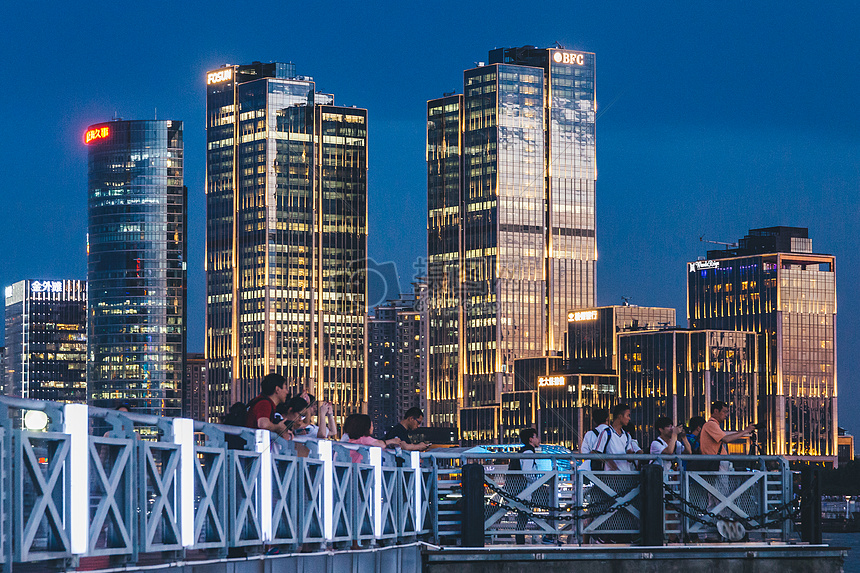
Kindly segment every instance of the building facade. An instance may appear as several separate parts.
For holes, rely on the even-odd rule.
[[[751,230],[734,249],[708,252],[708,259],[688,263],[688,320],[692,328],[752,331],[760,335],[758,350],[761,369],[758,418],[763,427],[763,443],[768,454],[798,456],[827,456],[835,459],[837,452],[837,385],[835,256],[812,253],[812,241],[806,228],[773,227]]]
[[[88,324],[87,346],[88,358],[88,402],[95,406],[111,408],[119,401],[128,402],[134,411],[159,416],[180,416],[186,342],[187,190],[183,182],[183,123],[170,120],[117,120],[89,126],[85,138],[88,148]]]
[[[559,445],[578,451],[583,434],[596,425],[592,415],[592,407],[610,408],[617,402],[618,378],[613,372],[586,368],[589,372],[577,372],[579,365],[573,365],[556,356],[515,360],[516,383],[514,391],[503,393],[501,402],[500,423],[500,443],[519,443],[519,430],[525,427],[537,428],[543,443]]]
[[[619,381],[618,400],[631,406],[632,435],[637,439],[644,451],[656,436],[654,426],[658,417],[667,415],[677,424],[687,424],[692,416],[710,417],[710,405],[718,400],[729,404],[730,414],[724,426],[725,431],[739,431],[758,421],[756,408],[758,383],[757,336],[751,332],[706,330],[667,329],[656,331],[629,331],[618,334]]]
[[[207,368],[204,353],[188,353],[186,357],[185,372],[182,389],[182,405],[183,417],[201,421],[208,421],[208,399]]]
[[[482,409],[498,408],[502,392],[514,390],[514,359],[562,354],[568,310],[594,306],[596,249],[595,204],[595,57],[593,53],[527,47],[491,50],[488,64],[464,71],[464,93],[428,101],[427,163],[428,173],[428,392],[430,424],[475,428],[489,419]],[[459,416],[462,408],[481,408],[467,421]],[[491,431],[489,426],[474,431]]]
[[[384,431],[400,421],[409,408],[418,407],[423,410],[426,406],[422,383],[423,345],[423,314],[417,304],[418,299],[414,297],[388,301],[376,307],[368,319],[368,413],[373,421],[376,433],[381,436]]]
[[[317,92],[313,79],[295,74],[294,64],[255,62],[249,65],[228,65],[207,74],[207,214],[206,259],[207,287],[206,354],[209,368],[210,418],[220,418],[234,401],[249,402],[259,391],[260,380],[272,370],[284,374],[292,390],[309,389],[317,398],[334,402],[337,416],[361,410],[368,397],[364,364],[365,344],[367,229],[367,110],[335,106],[333,96]]]
[[[85,403],[87,399],[87,288],[86,281],[74,280],[21,280],[5,289],[5,330],[6,358],[4,366],[5,380],[4,393],[13,396],[58,402]]]
[[[595,367],[618,372],[617,338],[620,332],[674,327],[676,323],[676,312],[674,308],[643,307],[631,305],[617,305],[568,312],[568,324],[566,357],[569,362],[586,361],[593,362]]]

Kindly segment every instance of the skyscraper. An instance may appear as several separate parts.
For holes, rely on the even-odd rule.
[[[84,280],[23,280],[5,288],[6,387],[5,393],[13,396],[50,401],[85,403],[87,397],[86,370],[87,286]]]
[[[400,421],[407,410],[413,407],[425,408],[422,382],[423,346],[423,314],[419,306],[417,292],[415,297],[387,301],[376,307],[368,319],[368,413],[372,418],[377,434],[381,435],[386,429]]]
[[[759,334],[758,351],[760,364],[758,421],[763,427],[759,435],[768,454],[806,456],[837,456],[837,385],[835,256],[814,253],[807,229],[790,227],[751,229],[735,248],[708,252],[708,259],[688,263],[688,318],[691,328],[752,331]]]
[[[181,388],[184,372],[186,329],[186,246],[187,190],[183,183],[183,122],[167,120],[118,120],[89,126],[85,136],[89,154],[88,255],[88,400],[94,406],[111,407],[119,400],[126,401],[138,412],[164,416],[181,416]]]
[[[249,65],[228,65],[207,74],[207,227],[206,250],[207,290],[206,354],[209,367],[210,417],[217,418],[235,401],[247,402],[258,393],[260,380],[271,371],[283,373],[292,389],[307,388],[320,399],[334,401],[337,415],[360,410],[367,398],[364,366],[366,297],[367,211],[367,110],[335,106],[333,96],[317,92],[313,79],[295,74],[294,64],[255,62]]]
[[[464,91],[427,102],[429,340],[428,367],[429,422],[435,425],[457,425],[462,408],[497,406],[502,392],[513,390],[513,360],[562,353],[569,310],[594,306],[596,253],[595,198],[595,54],[554,48],[543,49],[528,47],[491,50],[488,64],[464,71]]]

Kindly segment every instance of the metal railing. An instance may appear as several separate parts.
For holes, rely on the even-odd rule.
[[[426,453],[398,452],[315,439],[283,440],[266,431],[54,403],[0,397],[0,568],[9,572],[15,563],[101,559],[111,566],[152,561],[152,554],[164,560],[262,554],[276,546],[281,553],[303,549],[367,547],[430,540],[440,544],[512,543],[529,541],[562,544],[609,542],[642,543],[642,532],[655,524],[659,531],[652,543],[697,541],[743,534],[743,539],[790,539],[799,497],[786,461],[780,457],[535,454],[441,450]],[[624,459],[641,465],[638,471],[593,471],[582,466],[582,460]],[[44,411],[49,423],[39,432],[22,428],[23,411]],[[732,469],[693,468],[693,463],[733,461]],[[510,459],[535,460],[535,466],[511,471]],[[668,471],[650,461],[668,461],[676,466]]]
[[[435,480],[433,461],[414,452],[392,453],[376,448],[309,439],[283,440],[266,431],[92,408],[0,396],[0,567],[9,572],[13,564],[52,561],[73,565],[81,559],[101,559],[111,566],[141,562],[142,554],[156,555],[165,560],[198,556],[206,558],[265,553],[276,545],[280,552],[412,542],[432,535]],[[49,421],[42,431],[23,429],[22,413],[33,410],[45,412]],[[229,449],[227,436],[241,437],[245,449]],[[357,452],[361,460],[354,464],[350,455]]]
[[[482,528],[486,540],[491,543],[512,543],[528,541],[556,544],[623,542],[640,542],[643,530],[642,512],[644,471],[595,471],[584,469],[581,462],[587,460],[626,460],[645,468],[654,461],[668,462],[676,467],[668,471],[655,464],[662,478],[647,494],[657,501],[660,512],[653,523],[660,523],[662,542],[737,541],[743,539],[788,541],[793,534],[800,502],[794,476],[784,458],[773,456],[728,456],[580,455],[439,452],[432,455],[438,478],[438,496],[434,534],[438,543],[455,543],[463,531],[476,526]],[[481,487],[476,491],[464,491],[463,470],[470,465],[482,468]],[[479,517],[469,516],[462,497],[483,496],[483,512]],[[511,470],[507,466],[512,459],[535,460],[535,469]],[[718,470],[719,462],[734,464]]]

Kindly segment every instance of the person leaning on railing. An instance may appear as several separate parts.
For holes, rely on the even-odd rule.
[[[246,426],[253,429],[266,429],[285,439],[291,439],[292,435],[287,424],[283,420],[277,421],[275,416],[276,408],[286,400],[287,396],[286,379],[278,373],[270,373],[263,378],[261,385],[261,393],[248,404],[248,412],[246,420]]]
[[[367,446],[375,446],[385,448],[401,446],[400,439],[396,438],[385,440],[379,440],[372,437],[373,429],[373,424],[371,418],[365,414],[353,414],[348,416],[344,424],[344,434],[349,436],[349,443]],[[360,452],[354,450],[350,452],[351,460],[355,463],[359,463],[364,459]]]

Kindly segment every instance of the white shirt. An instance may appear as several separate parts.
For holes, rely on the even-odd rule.
[[[318,438],[319,426],[312,424],[307,425],[303,430],[308,430],[302,434],[314,439]],[[326,425],[324,428],[324,437],[326,440],[329,436],[329,429]]]
[[[637,441],[630,436],[626,431],[622,430],[620,436],[613,428],[608,432],[602,433],[593,451],[609,454],[615,454],[636,453],[641,450]],[[635,467],[632,461],[621,460],[612,460],[618,471],[635,471]],[[609,470],[613,469],[610,464],[606,464],[606,469]],[[609,436],[608,443],[605,443],[607,434]]]
[[[606,424],[602,423],[593,430],[587,432],[582,441],[580,452],[583,454],[591,453],[594,449],[599,438],[597,437],[610,427]],[[581,470],[591,471],[591,460],[584,460],[580,466]]]
[[[653,455],[658,455],[663,453],[668,446],[668,444],[660,437],[659,437],[651,443],[650,452]],[[674,452],[664,452],[667,454],[683,454],[685,447],[682,441],[678,440],[677,439]],[[651,463],[660,463],[663,467],[664,471],[670,471],[672,463],[668,460],[660,460],[659,462],[656,460]]]

